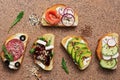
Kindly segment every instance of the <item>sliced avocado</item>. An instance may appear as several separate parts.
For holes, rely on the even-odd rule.
[[[80,43],[74,46],[74,47],[79,49],[76,49],[75,54],[75,61],[78,63],[79,58],[81,53],[86,52],[84,51],[88,51],[87,46],[86,48],[86,44]]]
[[[73,39],[68,42],[67,49],[68,53],[71,55],[73,47],[74,47],[74,45],[78,44],[80,41],[80,39],[73,38]]]
[[[80,56],[79,59],[78,63],[79,61],[79,66],[81,70],[82,68],[82,70],[86,68],[89,64],[91,60],[91,52],[89,51],[85,51],[87,52],[83,52]]]
[[[72,51],[72,55],[71,55],[73,60],[75,61],[75,51],[76,51],[73,47]]]
[[[116,59],[107,60],[101,59],[100,62],[101,67],[108,69],[111,69],[115,67],[117,63]]]
[[[102,54],[106,56],[111,56],[117,54],[118,51],[118,47],[117,46],[111,47],[110,48],[107,44],[103,46],[102,50]]]

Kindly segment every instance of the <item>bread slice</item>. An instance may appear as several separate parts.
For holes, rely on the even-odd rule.
[[[118,62],[117,57],[119,56],[118,49],[119,48],[118,45],[119,41],[118,43],[118,34],[116,33],[110,33],[103,35],[98,41],[98,45],[96,51],[97,56],[100,61],[101,64],[104,59],[104,61],[112,61],[114,58],[116,62],[115,63],[116,65],[112,67],[109,66],[105,67],[107,66],[103,66],[107,64],[102,65],[102,64],[100,65],[104,68],[109,69],[116,69],[117,67],[117,60]]]
[[[55,36],[53,34],[49,33],[50,34],[45,34],[37,39],[34,43],[31,50],[30,51],[31,54],[33,54],[34,62],[36,64],[43,69],[49,71],[53,69],[53,62],[54,48],[54,40]],[[46,58],[45,56],[46,53]],[[42,51],[41,49],[42,47]],[[38,54],[37,52],[38,50]],[[39,47],[41,48],[38,48]]]
[[[65,49],[66,49],[68,53],[75,63],[76,64],[77,64],[80,70],[83,70],[87,68],[90,63],[90,62],[92,58],[92,54],[89,47],[88,46],[88,42],[86,41],[87,40],[82,37],[76,36],[67,36],[64,38],[63,39],[61,43]]]
[[[7,38],[7,39],[3,45],[2,47],[2,51],[0,55],[2,60],[6,65],[8,67],[11,69],[15,70],[19,69],[19,68],[22,63],[24,57],[26,46],[28,42],[28,35],[23,33],[18,33],[16,34],[15,34]],[[6,55],[4,50],[5,50],[6,47],[6,51],[12,55],[12,58],[10,58],[14,60],[12,60],[8,59],[5,55]]]
[[[44,12],[42,16],[41,21],[42,26],[50,26],[65,27],[74,27],[78,25],[78,14],[76,13],[77,12],[72,9],[72,8],[65,6],[67,5],[61,4],[57,4],[55,5],[54,5],[50,7]]]

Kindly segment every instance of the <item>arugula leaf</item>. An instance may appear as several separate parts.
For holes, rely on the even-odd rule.
[[[49,40],[46,45],[47,46],[49,46],[51,42],[51,40]]]
[[[5,59],[6,57],[9,61],[13,61],[13,56],[7,52],[7,50],[5,46],[3,44],[2,49],[5,55]]]
[[[35,50],[33,47],[29,52],[31,54],[33,54]]]
[[[45,41],[45,38],[41,37],[37,39],[44,41]]]
[[[50,54],[51,59],[53,57],[54,53],[52,51]]]
[[[13,27],[14,26],[23,18],[24,12],[25,11],[21,11],[17,16],[16,18],[11,25],[11,26],[8,31],[8,34],[9,32]]]
[[[62,62],[61,63],[62,67],[67,74],[69,74],[68,67],[67,69],[66,63],[64,59],[65,58],[62,58]]]

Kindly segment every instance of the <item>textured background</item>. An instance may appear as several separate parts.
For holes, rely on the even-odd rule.
[[[36,38],[36,37],[46,33],[52,33],[56,35],[55,44],[55,46],[54,67],[52,71],[48,72],[45,71],[40,68],[39,72],[42,76],[42,80],[93,80],[120,80],[120,60],[119,58],[118,66],[117,70],[113,71],[110,71],[102,69],[99,65],[99,63],[95,55],[95,51],[99,37],[106,33],[111,32],[117,32],[120,36],[120,0],[0,0],[0,50],[3,43],[5,41],[7,37],[13,34],[20,32],[27,33],[29,36],[29,42],[27,46],[25,57],[22,65],[19,71],[11,71],[5,68],[4,67],[1,60],[0,61],[0,80],[35,80],[36,78],[32,75],[30,71],[29,71],[34,65],[33,61],[29,53],[29,49],[31,48],[32,44]],[[77,11],[79,16],[79,25],[75,28],[51,28],[39,26],[34,27],[29,24],[28,17],[30,14],[34,13],[40,16],[41,18],[43,11],[44,13],[45,9],[52,5],[58,3],[63,3],[71,7]],[[79,36],[84,36],[88,41],[88,42],[93,54],[92,61],[90,65],[86,70],[82,71],[79,70],[72,60],[67,54],[63,47],[60,44],[61,40],[66,36],[72,34]],[[11,30],[9,34],[7,32],[12,22],[16,17],[17,14],[24,9],[25,13],[25,14],[22,20]],[[63,56],[67,62],[67,65],[69,69],[69,75],[66,74],[61,67],[61,60]]]

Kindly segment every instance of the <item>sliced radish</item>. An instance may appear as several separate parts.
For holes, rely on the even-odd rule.
[[[113,54],[112,58],[117,58],[119,55],[119,53],[118,53],[114,55]]]
[[[64,9],[64,14],[70,14],[74,15],[74,10],[71,8],[68,7]]]
[[[105,55],[102,56],[104,60],[110,60],[111,58],[111,56],[103,56]]]
[[[64,15],[64,9],[66,8],[62,7],[57,7],[56,9],[58,13],[58,14],[63,15]]]
[[[62,17],[62,21],[63,25],[68,26],[72,26],[74,24],[75,20],[74,16],[71,14],[64,14]]]
[[[116,44],[116,42],[114,38],[110,39],[109,39],[107,43],[108,43],[109,46],[115,46]]]

